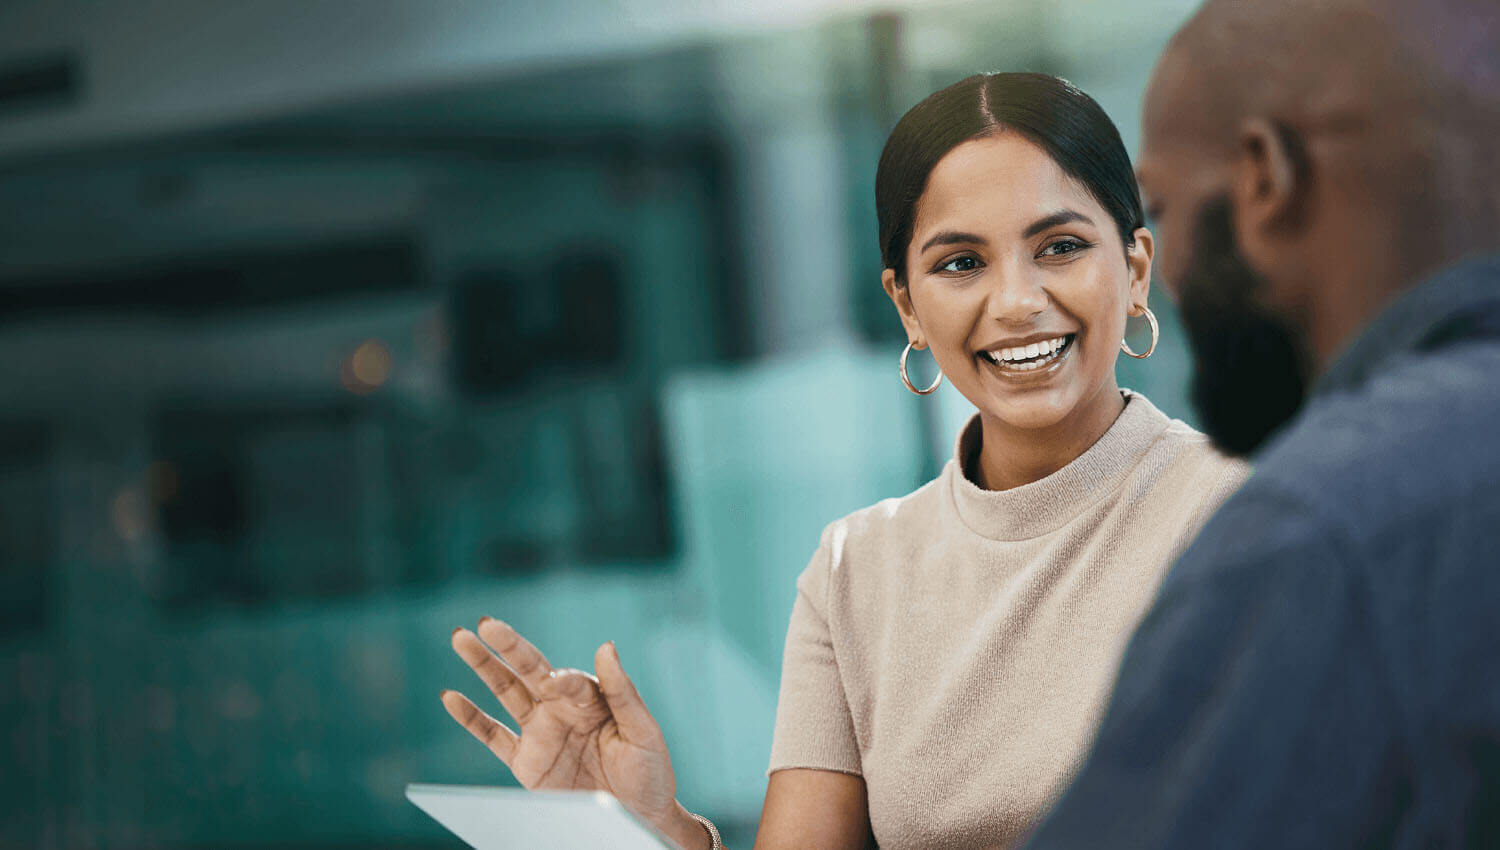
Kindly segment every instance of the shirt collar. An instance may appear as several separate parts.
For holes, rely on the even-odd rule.
[[[1417,287],[1403,294],[1379,314],[1335,360],[1313,387],[1312,396],[1356,388],[1375,374],[1394,356],[1434,346],[1455,335],[1469,335],[1476,321],[1493,325],[1500,317],[1500,253],[1462,261],[1439,271]]]

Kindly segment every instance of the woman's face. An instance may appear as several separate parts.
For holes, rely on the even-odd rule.
[[[1114,221],[1081,183],[1065,174],[1044,150],[1014,131],[1002,131],[996,135],[966,142],[950,151],[932,171],[916,211],[912,239],[907,250],[907,286],[897,287],[892,269],[885,272],[885,287],[897,306],[910,339],[930,350],[948,380],[983,413],[1014,428],[1046,429],[1094,411],[1093,406],[1117,402],[1114,370],[1127,315],[1147,303],[1152,239],[1144,228],[1136,230],[1135,246],[1127,253]]]

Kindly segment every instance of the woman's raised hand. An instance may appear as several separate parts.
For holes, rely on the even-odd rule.
[[[675,779],[663,734],[623,669],[613,642],[601,646],[594,657],[597,678],[577,669],[554,670],[538,650],[504,622],[486,617],[479,622],[477,634],[461,627],[452,633],[452,648],[471,667],[515,721],[519,733],[485,713],[460,692],[443,691],[442,701],[449,714],[505,763],[525,789],[604,790],[612,793],[627,808],[674,839],[705,834],[677,802]]]

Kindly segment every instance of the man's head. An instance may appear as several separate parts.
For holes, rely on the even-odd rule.
[[[1159,244],[1159,275],[1178,296],[1197,360],[1193,393],[1209,434],[1226,450],[1247,454],[1297,411],[1305,388],[1391,299],[1440,267],[1472,254],[1500,249],[1500,4],[1487,0],[1209,0],[1169,45],[1153,76],[1146,99],[1139,175]]]

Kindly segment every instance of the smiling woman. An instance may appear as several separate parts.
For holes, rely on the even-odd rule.
[[[886,290],[911,341],[901,359],[902,381],[909,352],[929,347],[944,375],[979,410],[958,435],[954,457],[929,484],[831,523],[801,578],[788,634],[766,800],[756,847],[863,848],[872,837],[884,848],[1009,847],[1018,844],[1057,798],[1082,760],[1104,709],[1121,651],[1169,566],[1211,513],[1243,480],[1246,468],[1215,453],[1204,437],[1117,385],[1115,370],[1128,315],[1146,313],[1153,245],[1119,133],[1092,99],[1063,80],[1033,73],[973,76],[922,101],[897,124],[881,157],[876,187]],[[505,761],[528,788],[603,788],[684,847],[717,846],[711,827],[680,807],[665,740],[608,644],[596,656],[597,679],[578,671],[554,671],[538,651],[503,623],[487,619],[476,634],[456,629],[453,645],[520,725],[519,736],[453,691],[443,695],[450,713]]]
[[[900,121],[883,152],[876,188],[886,291],[895,303],[914,349],[930,348],[944,374],[980,411],[985,444],[1007,450],[982,455],[980,473],[989,486],[1002,487],[1038,479],[1067,464],[1106,430],[1124,406],[1113,376],[1126,316],[1145,314],[1153,249],[1127,155],[1109,118],[1087,95],[1060,79],[1035,73],[973,76],[924,100]],[[1036,429],[1048,429],[1052,439],[1036,440]],[[993,459],[1004,456],[1007,468],[994,468]]]
[[[883,279],[915,349],[930,348],[945,376],[980,410],[985,443],[1007,450],[980,456],[984,483],[999,487],[1027,483],[1061,468],[1102,435],[1125,406],[1113,375],[1128,313],[1144,313],[1153,243],[1145,227],[1135,228],[1125,243],[1085,184],[1067,174],[1043,148],[1017,131],[993,131],[955,147],[932,170],[914,214],[912,247],[905,252],[905,275],[888,266]]]

